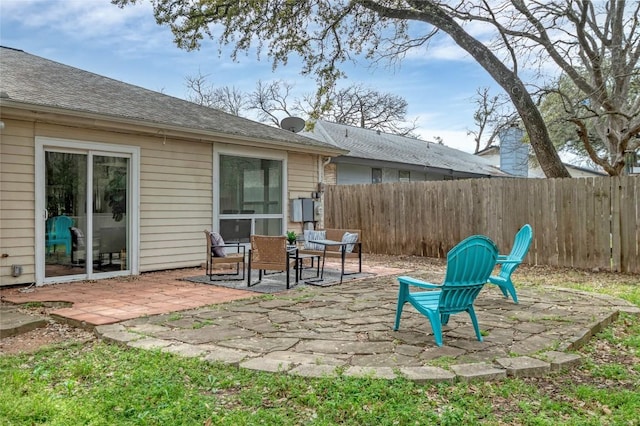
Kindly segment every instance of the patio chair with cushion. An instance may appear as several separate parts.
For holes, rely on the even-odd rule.
[[[304,230],[304,247],[298,252],[301,254],[308,254],[331,258],[358,259],[358,273],[362,273],[362,233],[360,229],[335,229],[313,230]],[[346,246],[344,253],[341,246],[332,246],[326,247],[318,244],[310,243],[314,240],[329,240],[348,243],[353,243]]]
[[[223,277],[228,280],[244,280],[245,270],[245,248],[243,244],[239,243],[225,243],[221,235],[216,232],[211,232],[205,229],[204,231],[207,242],[207,253],[206,274],[209,275],[209,279],[213,281],[215,276],[219,280]],[[229,265],[235,263],[235,273],[229,274],[224,272],[218,273],[213,272],[214,267],[220,265]],[[234,275],[239,278],[229,278],[229,275]],[[242,275],[240,275],[240,265],[242,265]]]
[[[72,239],[71,260],[70,266],[84,266],[86,262],[87,249],[86,244],[87,240],[82,229],[75,227],[71,227],[70,230]],[[93,239],[93,249],[94,267],[99,267],[100,245],[100,238]]]
[[[264,271],[285,271],[286,275],[286,288],[289,289],[290,285],[290,272],[292,268],[296,271],[296,284],[298,281],[298,274],[295,268],[297,260],[295,256],[291,256],[290,252],[287,249],[287,236],[282,236],[250,235],[251,245],[249,250],[248,263],[247,285],[250,287],[261,282]],[[251,282],[251,275],[252,269],[257,269],[259,274],[258,281],[254,283]]]
[[[85,263],[85,259],[79,258],[79,253],[86,253],[86,249],[84,233],[83,234],[82,230],[76,227],[70,227],[71,238],[72,242],[71,257],[71,265],[80,265]]]
[[[499,255],[497,261],[500,266],[498,273],[489,277],[489,283],[497,285],[507,299],[510,295],[517,305],[518,300],[515,288],[511,279],[511,275],[525,258],[531,245],[533,235],[532,228],[529,224],[525,224],[515,235],[514,242],[511,252],[507,255]]]
[[[408,302],[419,312],[428,318],[431,324],[436,344],[442,347],[442,326],[448,323],[450,315],[467,311],[471,319],[478,340],[483,341],[473,306],[474,301],[485,284],[495,265],[498,253],[495,243],[485,236],[476,235],[467,238],[451,249],[447,255],[446,274],[443,283],[439,285],[430,283],[406,276],[397,277],[400,284],[394,330],[398,330],[404,304]],[[409,285],[417,287],[424,290],[413,292],[409,291]]]

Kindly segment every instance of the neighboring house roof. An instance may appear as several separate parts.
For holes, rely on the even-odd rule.
[[[608,176],[605,172],[585,167],[578,166],[567,163],[563,163],[572,177],[589,177]],[[480,151],[476,155],[485,158],[497,167],[500,167],[500,155],[501,153],[500,146],[492,145]],[[528,178],[544,178],[546,177],[543,171],[537,162],[532,162],[530,161],[528,165]]]
[[[334,158],[332,162],[354,162],[354,160],[364,160],[380,164],[385,163],[396,168],[406,166],[413,169],[446,171],[453,171],[459,176],[510,176],[492,165],[489,161],[468,153],[436,143],[397,135],[384,133],[379,131],[318,120],[314,125],[313,131],[300,133],[349,151],[341,157]]]
[[[26,53],[21,50],[0,46],[0,106],[42,112],[62,112],[74,116],[93,118],[97,115],[118,122],[156,127],[161,129],[181,131],[198,134],[205,138],[224,136],[236,140],[255,141],[330,155],[336,155],[344,151],[310,138],[190,102],[102,76]]]
[[[491,145],[477,152],[475,155],[483,156],[494,155],[499,155],[500,150],[499,146],[493,145]]]

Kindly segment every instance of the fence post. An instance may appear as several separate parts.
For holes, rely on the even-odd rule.
[[[615,272],[621,272],[621,212],[620,208],[621,188],[620,177],[610,177],[611,187],[611,214],[610,218],[611,222],[611,270]]]

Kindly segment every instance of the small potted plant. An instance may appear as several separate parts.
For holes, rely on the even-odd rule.
[[[289,245],[293,246],[296,244],[297,236],[296,232],[294,231],[288,231],[286,234],[286,235]]]

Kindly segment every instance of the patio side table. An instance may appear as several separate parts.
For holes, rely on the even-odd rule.
[[[306,283],[313,284],[314,282],[323,281],[325,263],[327,248],[330,247],[334,247],[338,246],[341,253],[341,267],[340,284],[342,284],[344,275],[351,275],[355,273],[345,273],[344,269],[345,267],[345,261],[346,247],[352,243],[343,242],[341,241],[329,240],[323,239],[325,240],[313,240],[309,242],[323,246],[322,265],[321,269],[320,278],[315,280],[307,280]]]
[[[320,277],[320,259],[321,255],[313,254],[302,254],[298,253],[297,258],[298,260],[296,266],[299,275],[299,279],[302,280],[302,273],[305,268],[304,265],[304,259],[311,259],[311,264],[309,268],[314,268],[314,263],[316,270],[316,278]]]

